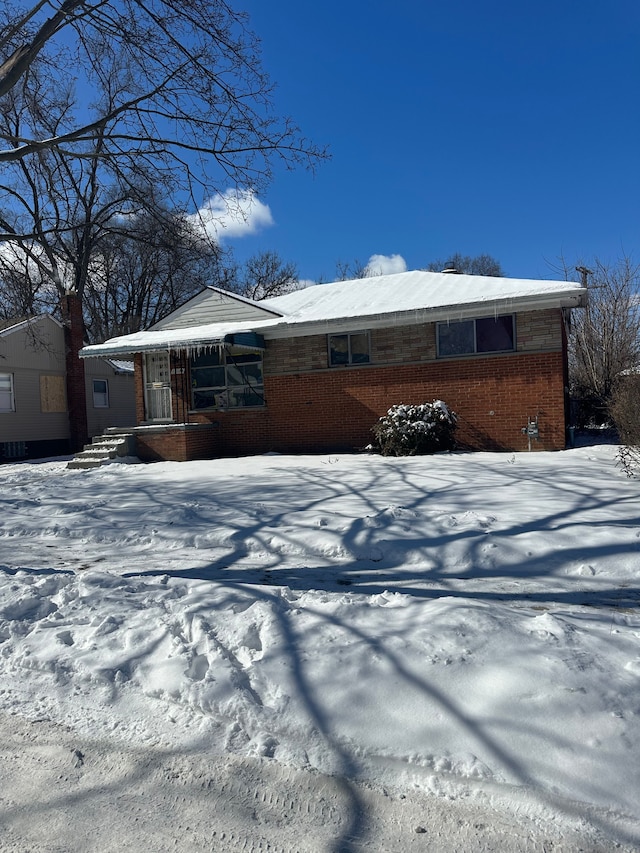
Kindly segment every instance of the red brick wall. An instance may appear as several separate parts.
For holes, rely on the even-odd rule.
[[[399,403],[421,403],[437,398],[444,400],[459,416],[458,443],[471,448],[513,451],[527,449],[527,437],[520,432],[530,418],[538,417],[541,439],[534,443],[534,449],[557,450],[565,447],[563,353],[540,353],[446,361],[389,367],[367,367],[318,371],[311,373],[265,377],[266,408],[262,410],[244,410],[191,414],[191,419],[200,423],[215,422],[219,424],[218,449],[222,455],[240,455],[267,452],[312,452],[361,449],[371,441],[371,427],[390,406]]]
[[[299,451],[310,451],[361,448],[371,441],[370,428],[390,406],[399,403],[422,403],[436,398],[443,399],[459,416],[458,442],[474,448],[513,450],[526,449],[527,439],[520,431],[529,418],[538,415],[541,440],[535,444],[537,449],[561,449],[565,445],[563,363],[562,353],[501,356],[392,367],[349,369],[264,379],[273,449]]]
[[[183,424],[139,428],[135,431],[136,449],[136,456],[145,461],[184,461],[213,458],[223,455],[218,445],[219,426],[213,424],[202,426]]]
[[[156,454],[155,458],[202,458],[219,455],[244,455],[267,452],[320,452],[361,449],[371,442],[371,427],[391,405],[443,399],[459,416],[458,443],[469,448],[514,451],[527,449],[528,441],[522,430],[529,418],[539,418],[540,439],[532,449],[557,450],[565,447],[565,401],[566,367],[560,310],[519,315],[517,319],[518,353],[436,360],[434,325],[372,330],[372,361],[387,362],[356,367],[327,368],[326,335],[267,342],[264,367],[265,408],[202,413],[189,412],[189,384],[186,358],[172,357],[174,418],[179,422],[214,426],[196,439],[166,427],[163,438],[145,439],[144,453]],[[139,414],[142,406],[142,386],[138,375]],[[397,362],[399,350],[403,352],[404,363]]]
[[[134,371],[135,387],[136,409],[136,423],[141,424],[145,419],[144,392],[143,355],[137,353],[134,357]]]

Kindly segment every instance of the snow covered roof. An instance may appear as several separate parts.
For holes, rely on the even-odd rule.
[[[261,330],[266,325],[277,323],[277,320],[255,322],[250,329],[245,324],[233,323],[218,323],[187,327],[140,332],[111,339],[103,343],[84,347],[79,354],[82,358],[105,356],[120,355],[167,350],[179,350],[183,349],[196,350],[207,347],[222,345],[229,336]]]
[[[105,360],[114,370],[117,374],[128,375],[134,373],[134,362],[129,360],[105,359]]]
[[[311,324],[332,324],[344,321],[352,328],[354,319],[366,327],[459,319],[532,308],[567,307],[583,304],[585,291],[578,283],[504,278],[420,271],[411,271],[310,287],[280,297],[264,300],[261,304],[284,315],[287,326],[307,326]]]
[[[575,282],[567,282],[503,278],[418,271],[412,271],[328,284],[314,285],[292,293],[253,304],[283,316],[249,320],[246,316],[237,322],[212,322],[172,328],[171,315],[163,321],[163,328],[135,333],[82,349],[82,357],[222,345],[226,336],[255,330],[268,339],[359,328],[372,328],[475,317],[519,311],[584,305],[586,290]]]
[[[3,328],[0,328],[0,337],[4,337],[34,325],[43,320],[51,321],[62,328],[62,324],[53,316],[47,313],[14,321],[7,321]]]

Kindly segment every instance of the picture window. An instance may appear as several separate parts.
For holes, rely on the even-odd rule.
[[[213,349],[192,358],[191,363],[192,407],[197,410],[254,407],[264,405],[264,391],[262,354],[251,352],[235,352],[231,349],[223,351]]]

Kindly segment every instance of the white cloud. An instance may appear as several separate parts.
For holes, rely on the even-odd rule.
[[[405,272],[407,268],[406,262],[402,256],[398,254],[390,255],[373,254],[369,259],[366,268],[367,274],[371,276]]]
[[[198,212],[189,218],[196,227],[204,230],[208,238],[216,242],[231,238],[237,238],[256,233],[260,230],[274,224],[274,220],[269,206],[261,202],[251,190],[241,190],[229,189],[211,197]]]

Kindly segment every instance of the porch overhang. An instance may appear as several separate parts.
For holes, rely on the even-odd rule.
[[[237,324],[228,324],[224,326],[209,327],[205,326],[186,329],[147,331],[112,339],[104,343],[86,346],[78,353],[81,358],[131,356],[138,353],[165,352],[169,351],[196,354],[204,350],[217,348],[222,349],[230,347],[247,352],[262,352],[265,348],[264,337],[256,331],[247,329],[237,329]]]

